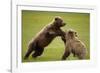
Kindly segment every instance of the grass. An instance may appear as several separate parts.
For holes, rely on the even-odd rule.
[[[33,38],[34,38],[34,37],[43,27],[51,22],[55,16],[59,16],[63,18],[63,20],[68,24],[61,29],[65,31],[70,28],[76,30],[78,33],[80,40],[84,42],[87,48],[88,52],[87,57],[86,55],[86,59],[90,59],[90,14],[88,13],[79,13],[63,12],[48,12],[44,11],[46,12],[42,11],[31,11],[23,10],[22,13],[22,62],[32,62],[47,61],[60,61],[64,51],[64,46],[63,42],[60,38],[60,37],[55,38],[50,45],[46,47],[43,54],[39,57],[35,59],[32,58],[30,54],[30,56],[28,60],[24,60],[23,58],[27,50],[27,45],[29,41]],[[71,55],[70,55],[67,60],[75,60],[78,58],[76,58]]]

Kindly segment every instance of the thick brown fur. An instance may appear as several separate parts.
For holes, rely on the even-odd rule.
[[[62,21],[64,20],[60,17],[56,17],[52,20],[54,21],[52,22],[48,25],[46,26],[38,33],[37,34],[33,39],[29,42],[28,49],[24,57],[24,59],[27,59],[32,52],[34,51],[34,54],[33,52],[32,57],[36,58],[38,56],[42,55],[43,52],[45,47],[49,45],[52,41],[52,40],[58,36],[64,36],[64,32],[61,30],[61,26],[62,27],[66,24]]]
[[[86,58],[86,54],[87,50],[86,52],[86,47],[84,43],[83,42],[79,40],[77,33],[77,32],[71,29],[69,30],[66,32],[65,31],[65,35],[66,36],[62,37],[63,42],[64,40],[65,47],[65,51],[62,57],[62,60],[66,60],[66,59],[70,54],[71,53],[75,56],[79,58],[80,59],[85,59]]]

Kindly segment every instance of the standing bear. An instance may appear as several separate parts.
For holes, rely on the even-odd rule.
[[[85,44],[81,41],[78,39],[78,37],[77,32],[71,29],[69,30],[66,32],[65,31],[65,35],[66,36],[62,37],[62,41],[63,40],[65,45],[65,49],[64,53],[62,57],[62,60],[66,60],[66,59],[70,54],[71,52],[75,58],[75,56],[78,57],[80,59],[85,59],[86,57],[86,53],[87,53]]]
[[[62,18],[60,17],[56,17],[52,20],[54,21],[52,22],[48,25],[46,26],[38,33],[37,34],[33,39],[29,42],[28,49],[24,57],[24,59],[27,59],[32,52],[34,51],[34,53],[32,55],[33,58],[35,58],[39,56],[43,53],[45,47],[49,45],[52,41],[52,40],[58,36],[64,36],[64,33],[61,29],[61,27],[65,26],[65,24]]]

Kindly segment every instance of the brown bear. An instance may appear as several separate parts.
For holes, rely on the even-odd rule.
[[[52,22],[48,25],[46,26],[38,33],[37,34],[33,39],[29,42],[28,49],[24,57],[24,59],[27,59],[32,52],[34,51],[34,53],[32,55],[33,58],[37,58],[36,57],[41,55],[43,52],[45,47],[49,45],[55,37],[60,36],[64,36],[64,32],[62,31],[61,27],[65,26],[66,22],[65,24],[63,20],[61,17],[56,17],[52,20],[54,21]]]
[[[66,36],[62,37],[62,41],[63,40],[65,45],[65,49],[64,53],[62,57],[62,60],[66,60],[66,59],[70,54],[71,53],[75,56],[79,58],[80,59],[85,59],[86,58],[86,54],[87,50],[86,52],[86,47],[84,43],[83,42],[79,40],[77,33],[77,32],[71,29],[69,30],[66,32],[65,31],[65,35]]]

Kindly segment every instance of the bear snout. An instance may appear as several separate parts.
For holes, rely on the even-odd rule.
[[[66,25],[66,23],[62,23],[61,27]]]

